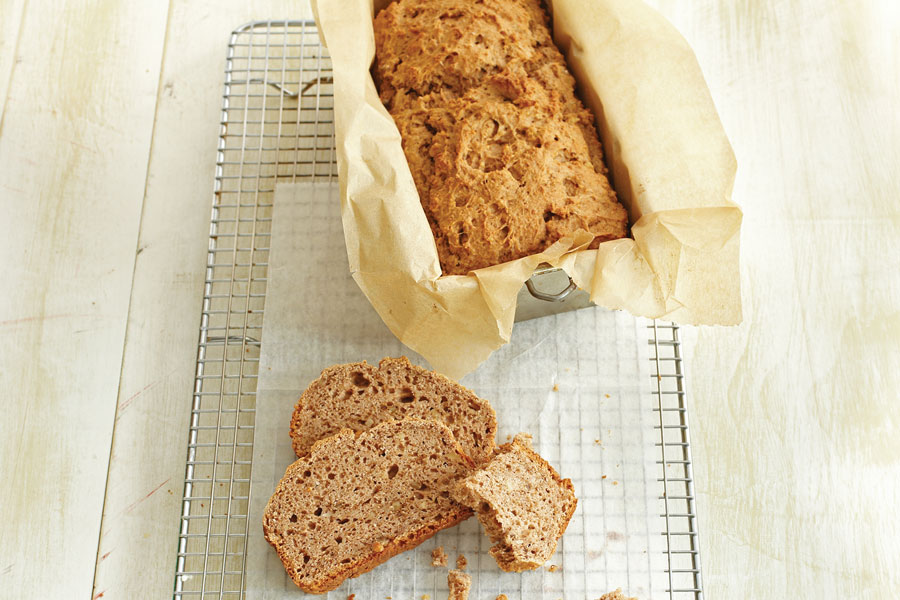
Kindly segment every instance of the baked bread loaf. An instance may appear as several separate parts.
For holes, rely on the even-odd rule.
[[[416,187],[433,232],[444,274],[461,274],[542,251],[557,240],[582,228],[595,235],[594,245],[627,235],[627,216],[608,181],[594,120],[575,95],[575,83],[549,33],[547,16],[538,0],[398,0],[379,12],[375,20],[376,63],[373,72],[382,99],[397,124]]]
[[[306,455],[314,443],[345,428],[363,432],[380,422],[405,418],[434,419],[443,422],[449,427],[466,454],[478,465],[493,457],[495,449],[496,415],[490,404],[462,386],[439,374],[411,364],[405,357],[383,359],[376,367],[365,362],[336,365],[325,369],[319,378],[312,382],[300,397],[293,414],[290,427],[293,447],[298,456]]]
[[[556,470],[532,449],[530,434],[518,434],[511,442],[500,447],[497,456],[482,469],[472,474],[453,489],[453,498],[475,510],[479,520],[494,544],[490,552],[502,570],[516,572],[537,568],[551,558],[575,510],[577,502],[571,481],[560,477]]]
[[[471,516],[471,509],[450,499],[450,490],[475,467],[458,445],[449,429],[437,421],[406,420],[385,422],[359,435],[348,429],[316,443],[308,455],[289,466],[266,507],[263,522],[264,537],[274,547],[293,581],[305,592],[320,593],[335,589],[346,579],[368,571],[399,553],[416,546],[440,530],[456,524]]]

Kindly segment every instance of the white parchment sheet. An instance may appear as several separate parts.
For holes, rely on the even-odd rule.
[[[473,583],[470,600],[494,600],[501,592],[510,598],[593,599],[617,587],[642,599],[660,597],[665,589],[665,558],[659,511],[653,404],[645,324],[626,313],[591,308],[516,324],[511,341],[461,382],[492,403],[499,422],[498,444],[521,430],[533,434],[535,449],[573,482],[580,503],[549,567],[520,574],[502,572],[488,553],[491,544],[475,518],[440,533],[417,548],[392,559],[371,572],[347,581],[326,597],[343,600],[354,593],[357,600],[420,600],[426,594],[433,600],[447,598],[447,569],[430,566],[431,549],[443,545],[452,566],[458,553],[465,554]],[[262,534],[262,513],[269,496],[294,457],[287,430],[296,399],[326,365],[363,360],[376,364],[382,357],[404,355],[417,364],[428,365],[393,336],[350,277],[343,237],[337,184],[281,184],[276,191],[256,410],[246,582],[248,599],[302,598]]]

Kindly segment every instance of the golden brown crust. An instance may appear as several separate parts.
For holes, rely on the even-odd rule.
[[[416,547],[442,530],[454,526],[472,516],[472,510],[467,510],[453,515],[449,515],[444,520],[430,525],[390,543],[381,552],[376,552],[360,561],[345,568],[338,568],[316,585],[308,586],[302,586],[295,579],[294,582],[304,591],[310,593],[325,593],[339,587],[346,579],[356,577],[370,571],[391,558],[401,553]],[[284,559],[279,551],[279,556],[284,563]]]
[[[547,17],[538,0],[430,0],[426,2],[398,0],[379,13],[375,20],[376,64],[373,71],[382,99],[398,124],[407,160],[435,238],[444,274],[459,274],[540,252],[560,238],[582,229],[595,235],[594,244],[627,235],[627,216],[608,182],[593,118],[574,94],[575,83],[547,29]]]

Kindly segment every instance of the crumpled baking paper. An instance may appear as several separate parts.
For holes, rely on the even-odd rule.
[[[511,338],[517,293],[539,263],[562,267],[598,306],[690,324],[738,324],[741,319],[739,263],[740,208],[730,200],[736,162],[695,56],[685,40],[664,17],[639,0],[552,0],[554,36],[578,82],[581,95],[595,115],[614,187],[629,214],[633,238],[610,241],[593,250],[585,249],[590,240],[587,233],[561,239],[542,253],[459,276],[442,276],[435,243],[416,191],[393,119],[380,102],[370,71],[374,56],[373,15],[387,2],[370,0],[312,1],[320,35],[333,64],[335,131],[344,233],[352,276],[391,331],[405,344],[423,355],[435,369],[459,379]]]

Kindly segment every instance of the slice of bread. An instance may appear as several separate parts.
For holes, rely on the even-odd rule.
[[[320,593],[335,589],[347,578],[365,573],[397,554],[416,546],[440,530],[455,525],[472,515],[471,509],[450,499],[450,490],[473,471],[474,464],[464,453],[447,427],[434,420],[387,421],[361,434],[344,430],[315,444],[308,455],[290,465],[267,505],[263,521],[264,536],[277,552],[292,580],[305,592]]]
[[[364,431],[383,421],[407,418],[439,420],[449,427],[465,452],[478,465],[492,458],[496,448],[494,439],[497,427],[495,412],[488,402],[479,398],[469,390],[439,374],[411,364],[405,357],[383,359],[376,367],[365,362],[336,365],[325,369],[319,378],[312,382],[300,397],[291,420],[290,430],[295,453],[301,457],[307,454],[314,443],[345,428]]]
[[[453,497],[459,502],[475,509],[479,520],[494,544],[490,552],[502,570],[516,572],[537,568],[551,558],[575,510],[577,502],[571,481],[560,477],[556,470],[532,449],[530,435],[519,433],[513,441],[498,448],[498,455],[482,469],[471,475],[454,488]]]

